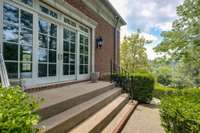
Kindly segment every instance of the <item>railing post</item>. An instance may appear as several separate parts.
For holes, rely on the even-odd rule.
[[[133,96],[134,90],[133,92],[134,89],[133,76],[131,76],[131,85],[130,90],[131,100],[133,100]]]
[[[131,100],[133,100],[134,96],[134,79],[132,75],[131,77],[131,74],[120,66],[117,65],[113,63],[113,60],[111,60],[110,63],[110,74],[111,72],[110,79],[111,77],[111,82],[115,81],[118,86],[122,87],[123,91],[124,91],[129,94]],[[117,77],[114,77],[114,73],[115,75]]]
[[[129,82],[128,77],[128,72],[126,70],[126,91],[128,94],[128,86]]]
[[[111,59],[110,64],[110,80],[112,84],[113,78],[113,64]]]

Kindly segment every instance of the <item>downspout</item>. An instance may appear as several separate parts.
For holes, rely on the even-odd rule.
[[[113,61],[114,65],[114,71],[116,69],[115,65],[117,64],[117,57],[116,59],[117,55],[117,29],[120,18],[117,16],[115,16],[116,21],[114,29],[114,63]]]

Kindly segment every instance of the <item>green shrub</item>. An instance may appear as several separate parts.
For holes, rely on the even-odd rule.
[[[29,96],[18,87],[16,87],[4,88],[0,87],[0,133],[36,133],[37,131],[36,127],[35,126],[38,122],[39,121],[39,117],[37,113],[36,112],[37,109],[39,109],[39,106],[37,102],[35,102],[33,98]]]
[[[174,88],[167,87],[157,83],[155,86],[155,89],[153,91],[153,97],[160,99],[165,96],[173,93],[178,89]]]
[[[199,133],[200,131],[200,89],[183,89],[185,90],[180,90],[175,93],[172,94],[165,97],[161,100],[160,113],[163,127],[164,127],[166,132],[169,133]]]
[[[132,89],[133,95],[133,99],[134,99],[142,103],[149,103],[152,99],[152,94],[154,89],[154,85],[155,81],[153,76],[151,74],[145,73],[136,73],[138,74],[133,74],[132,79],[133,88],[132,86],[133,91]]]
[[[168,74],[168,75],[161,74],[157,76],[157,82],[163,85],[167,86],[171,84],[172,80],[171,79],[171,75]]]

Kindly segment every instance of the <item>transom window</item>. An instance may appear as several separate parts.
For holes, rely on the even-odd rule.
[[[64,20],[64,22],[74,27],[76,27],[76,23],[71,20],[70,19],[65,17]]]
[[[33,0],[17,0],[27,5],[32,7],[33,5]]]
[[[82,74],[88,74],[89,62],[89,58],[88,49],[89,51],[88,44],[88,37],[84,35],[80,34],[80,41],[79,39],[80,47],[80,64],[79,73]]]
[[[57,25],[54,24],[47,21],[43,19],[39,19],[38,25],[39,27],[39,31],[38,38],[39,42],[38,47],[38,63],[39,61],[38,70],[38,75],[39,77],[56,76],[56,72],[57,64],[56,66],[57,60]]]
[[[44,13],[55,18],[58,18],[58,14],[57,13],[53,11],[48,8],[44,7],[45,6],[40,5],[40,10]]]
[[[33,15],[30,13],[24,10],[18,8],[6,3],[4,3],[3,10],[3,54],[5,61],[6,66],[8,73],[9,78],[31,78],[32,76],[32,57],[33,37]]]
[[[90,33],[89,32],[88,28],[87,28],[83,26],[79,26],[79,29],[84,32],[86,33]]]

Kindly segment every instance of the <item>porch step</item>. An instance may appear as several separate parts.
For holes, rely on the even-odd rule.
[[[88,81],[89,82],[84,82],[66,86],[59,88],[47,90],[36,92],[29,94],[39,99],[42,98],[45,100],[40,110],[39,111],[40,117],[41,115],[41,120],[44,120],[49,118],[64,111],[82,103],[92,98],[102,94],[114,88],[114,84],[112,84],[108,82],[102,82],[100,81],[96,83],[92,83]]]
[[[109,123],[127,103],[128,101],[128,96],[127,94],[123,94],[121,95],[109,104],[92,116],[70,131],[70,133],[98,133],[102,131],[102,129],[106,127]]]
[[[114,88],[91,99],[82,103],[71,108],[48,119],[44,120],[41,122],[40,122],[38,126],[41,127],[45,127],[45,129],[40,132],[43,133],[64,133],[71,129],[89,117],[108,104],[114,99],[120,95],[121,93],[121,88]],[[117,103],[115,104],[120,104],[118,103],[119,101],[122,105],[122,103],[121,101],[125,101],[126,97],[120,97],[120,99],[116,101]]]
[[[123,128],[131,115],[137,106],[138,102],[136,101],[129,101],[126,105],[117,115],[102,131],[102,133],[120,133]]]

